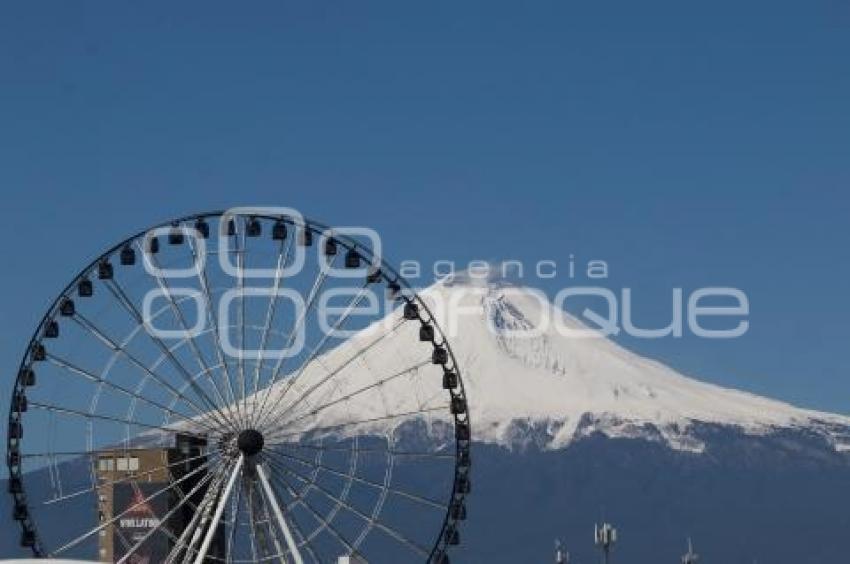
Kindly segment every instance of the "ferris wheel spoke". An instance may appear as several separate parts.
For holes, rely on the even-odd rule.
[[[368,281],[361,288],[357,294],[350,300],[348,305],[334,325],[322,338],[316,346],[312,348],[308,358],[302,361],[301,365],[294,375],[289,377],[287,384],[282,392],[278,397],[272,409],[272,413],[300,378],[306,369],[321,353],[325,344],[337,330],[341,327],[364,297],[368,285]]]
[[[273,488],[277,484],[283,487],[293,499],[292,503],[286,504],[288,508],[299,505],[305,508],[315,520],[322,525],[310,533],[310,535],[304,535],[298,526],[297,522],[293,520],[294,527],[299,531],[306,549],[316,563],[321,562],[316,556],[311,544],[310,540],[314,538],[324,530],[327,530],[345,549],[350,554],[356,551],[351,542],[346,539],[344,535],[337,530],[328,519],[323,516],[305,499],[301,493],[297,493],[289,482],[279,472],[271,477],[270,482]]]
[[[314,564],[320,564],[320,561],[308,540],[297,520],[293,517],[290,522],[294,533],[296,537],[296,541],[298,546],[303,548],[310,557]],[[278,491],[270,480],[269,485],[273,490]],[[268,512],[268,508],[266,505],[266,515],[267,519],[271,518]],[[287,510],[292,506],[286,504]],[[292,495],[291,489],[287,492]],[[278,538],[276,534],[274,538]]]
[[[358,454],[353,452],[349,460],[349,465],[348,474],[345,475],[343,489],[337,494],[341,499],[345,500],[349,498],[350,493],[353,482],[349,477],[356,473],[358,458]],[[310,470],[311,480],[314,484],[317,480],[321,469],[319,465],[322,458],[322,452],[318,453],[313,462],[308,468]],[[337,503],[325,516],[325,520],[329,523],[333,521],[342,507]],[[285,459],[280,459],[273,456],[274,453],[270,451],[268,454],[279,463],[283,464]],[[355,447],[357,444],[356,438],[351,447]],[[317,534],[322,530],[318,530],[313,533]]]
[[[236,242],[235,251],[237,266],[237,273],[236,278],[239,295],[238,323],[239,347],[239,352],[237,356],[237,365],[243,412],[248,413],[246,380],[244,363],[245,329],[245,310],[244,287],[244,254],[245,238],[244,229],[240,230],[238,222],[233,222],[237,225],[233,235]]]
[[[170,541],[175,542],[177,541],[177,536],[172,533],[168,527],[165,527],[160,530]],[[130,543],[125,537],[122,533],[118,533],[121,543],[124,549],[129,550],[131,547]]]
[[[272,560],[276,558],[281,562],[285,564],[285,550],[272,523],[268,504],[264,498],[258,479],[252,479],[246,485],[250,492],[250,498],[252,503],[254,543],[258,550],[257,560]]]
[[[85,533],[53,551],[51,556],[56,556],[78,545],[82,542],[113,524],[126,515],[138,507],[158,497],[207,468],[211,462],[205,462],[167,486],[158,490],[149,496],[142,500],[133,504],[120,513],[107,520],[103,521],[100,525]]]
[[[197,546],[211,516],[215,502],[220,494],[229,470],[234,464],[229,462],[220,466],[203,497],[188,526],[173,547],[166,560],[169,564],[176,562],[178,558],[183,562],[190,562],[198,552]],[[186,551],[182,551],[185,546]]]
[[[245,484],[248,521],[248,530],[250,537],[250,545],[253,562],[257,562],[265,558],[268,551],[258,500],[259,491],[251,483],[254,479],[252,477],[249,482]]]
[[[377,529],[382,531],[419,555],[427,557],[430,552],[415,542],[409,539],[403,534],[392,527],[383,523],[375,517],[370,517],[355,507],[326,490],[325,488],[315,482],[311,482],[301,474],[290,469],[277,465],[280,470],[298,480],[310,483],[310,487],[329,499],[339,504],[350,512]]]
[[[48,452],[26,453],[21,453],[20,456],[22,459],[33,458],[57,457],[68,456],[78,457],[83,456],[89,457],[101,455],[101,451],[84,450],[86,451],[64,451]],[[147,449],[141,448],[126,448],[125,450],[122,446],[122,452],[132,453],[145,451]]]
[[[395,450],[385,448],[361,447],[354,448],[344,447],[332,447],[292,442],[273,443],[279,447],[286,448],[290,448],[294,450],[302,449],[335,452],[349,452],[354,451],[360,453],[379,453],[397,457],[430,458],[454,460],[455,456],[455,452],[439,452]]]
[[[104,487],[110,487],[114,485],[135,480],[141,477],[148,476],[163,470],[167,470],[180,465],[207,457],[207,453],[193,457],[184,459],[177,462],[156,467],[121,478],[108,481],[101,482],[91,487],[81,490],[77,490],[71,493],[62,495],[58,497],[43,501],[42,505],[50,505],[62,502],[83,495],[93,492]],[[127,454],[144,451],[146,449],[128,449],[120,451]],[[95,456],[100,456],[103,452],[83,453]],[[37,455],[40,456],[52,456],[49,454]]]
[[[150,254],[150,260],[157,269],[155,277],[162,293],[166,298],[173,314],[180,324],[185,335],[185,339],[201,369],[207,376],[214,389],[219,400],[218,405],[198,386],[213,408],[226,420],[232,419],[232,413],[229,418],[221,410],[227,408],[228,403],[224,398],[206,362],[197,346],[194,337],[188,328],[184,315],[174,299],[167,283],[159,274],[159,264],[154,256]],[[147,329],[144,318],[116,280],[108,280],[106,286],[109,291],[135,321],[143,327],[143,331],[168,359],[171,364],[182,374],[184,378],[191,379],[191,374],[184,364],[180,362],[166,343],[152,332]],[[137,243],[139,250],[143,252],[141,246]]]
[[[253,498],[255,494],[254,490],[249,488],[246,493],[246,503],[248,519],[249,546],[251,551],[252,561],[254,562],[258,561],[258,534],[256,524],[255,506],[253,502]]]
[[[211,482],[204,497],[194,513],[192,518],[179,537],[175,541],[165,560],[165,564],[172,564],[180,555],[184,548],[186,548],[186,555],[191,554],[190,547],[187,543],[191,535],[196,529],[205,509],[211,498],[210,493],[217,485],[214,478]]]
[[[192,561],[193,555],[197,553],[196,545],[199,541],[212,512],[212,508],[220,492],[228,471],[232,464],[226,463],[219,466],[215,476],[205,494],[189,525],[182,533],[181,537],[171,550],[166,560],[170,564],[175,563],[179,557],[183,563]],[[184,546],[185,551],[180,555]]]
[[[198,348],[194,336],[188,329],[184,315],[174,299],[165,280],[157,273],[156,278],[161,291],[168,299],[169,307],[183,328],[185,336],[181,343],[187,343],[198,363],[202,373],[206,374],[215,391],[220,403],[218,407],[223,406],[229,410],[229,403],[224,397],[212,375],[212,371]],[[172,365],[185,376],[189,371],[174,355],[171,348],[166,345],[159,337],[148,331],[141,314],[121,286],[115,280],[111,280],[106,282],[108,289],[136,322],[140,324],[144,330],[143,332],[155,343]],[[154,265],[159,267],[155,257],[151,256]]]
[[[314,280],[312,287],[302,310],[295,322],[292,329],[286,337],[284,346],[282,350],[287,350],[291,347],[294,340],[305,324],[307,316],[312,309],[320,292],[323,287],[327,277],[328,270],[320,268]],[[287,359],[285,355],[281,355],[274,367],[265,392],[262,403],[254,420],[254,426],[259,426],[264,419],[268,400]]]
[[[292,499],[286,506],[287,510],[291,510],[298,506],[302,506],[320,525],[305,537],[306,546],[310,546],[311,541],[324,531],[328,531],[331,535],[335,537],[346,550],[353,550],[353,546],[338,529],[334,527],[333,522],[341,506],[336,502],[332,509],[324,516],[307,500],[307,496],[315,483],[315,474],[308,479],[306,478],[299,480],[305,484],[298,493],[295,488],[285,477],[285,473],[278,462],[273,460],[267,460],[270,470],[270,483],[275,490],[277,485],[282,487]]]
[[[158,402],[145,397],[125,387],[94,374],[52,353],[47,353],[47,360],[71,373],[106,386],[119,392],[127,396],[157,408],[171,416],[176,416],[185,421],[193,425],[197,425],[213,432],[214,428],[205,423],[201,419],[193,418],[175,410]]]
[[[88,419],[108,421],[164,431],[173,434],[179,433],[189,435],[201,439],[207,438],[205,436],[179,429],[165,427],[153,424],[145,423],[127,418],[123,418],[91,413],[67,407],[48,404],[36,401],[30,401],[29,405],[38,409],[82,417]]]
[[[228,534],[228,539],[226,545],[225,562],[229,564],[233,562],[233,548],[235,545],[236,534],[240,523],[240,508],[242,503],[243,491],[246,487],[243,473],[243,478],[233,497],[233,502],[231,506],[232,517]]]
[[[293,409],[325,384],[341,373],[348,367],[357,360],[363,357],[367,352],[371,350],[390,335],[391,335],[403,324],[403,320],[393,325],[389,331],[383,333],[377,338],[367,345],[361,348],[334,370],[328,370],[322,362],[323,367],[328,374],[306,390],[292,403],[282,410],[280,414],[276,415],[274,423],[283,419]],[[428,364],[428,361],[423,361],[422,365]],[[407,370],[410,370],[418,366],[414,366]],[[294,387],[295,382],[291,383]]]
[[[219,413],[215,404],[191,376],[185,377],[186,384],[191,388],[199,399],[207,402],[208,406],[206,410],[182,393],[123,347],[112,339],[86,318],[77,312],[72,318],[76,323],[95,336],[99,342],[114,352],[121,355],[136,367],[173,393],[180,397],[197,412],[198,416],[216,418],[220,424],[227,425],[226,419],[218,419]]]
[[[237,400],[230,372],[229,364],[226,359],[221,346],[221,331],[218,322],[217,315],[214,314],[215,308],[213,304],[208,277],[206,269],[206,261],[204,261],[200,269],[196,269],[196,275],[205,301],[207,316],[207,320],[212,329],[215,340],[212,346],[216,353],[219,363],[223,369],[223,375],[226,382],[230,398],[229,403],[234,407],[237,417],[244,422],[245,420],[245,415],[241,413],[241,409]],[[188,239],[189,247],[194,265],[198,263],[198,253],[195,247],[194,238],[190,236]]]
[[[265,494],[266,500],[271,507],[279,528],[283,534],[290,554],[294,560],[294,564],[303,564],[303,560],[292,532],[282,511],[273,490],[270,485],[264,469],[262,465],[258,463],[256,470],[262,489]]]
[[[240,454],[235,464],[228,470],[231,474],[225,486],[208,529],[205,536],[201,547],[195,560],[195,564],[203,564],[204,560],[216,534],[216,530],[220,521],[235,482],[241,472],[244,462],[244,456]]]
[[[155,527],[151,529],[145,534],[120,558],[116,564],[125,564],[136,552],[140,548],[154,535],[159,532],[167,530],[170,536],[174,538],[173,532],[166,526],[173,515],[183,507],[189,499],[203,487],[212,479],[212,475],[208,474],[199,480],[197,484],[178,502],[174,504],[168,512],[160,518],[159,524]]]
[[[385,490],[390,493],[410,500],[426,506],[444,511],[448,509],[447,504],[396,488],[390,487],[387,484],[375,482],[352,474],[345,473],[323,464],[278,452],[272,453],[268,451],[267,456],[278,457],[294,461],[302,465],[312,468],[318,468],[332,475],[381,490]]]
[[[402,323],[397,323],[367,346],[360,348],[355,354],[334,370],[329,370],[320,357],[325,344],[328,340],[342,325],[362,298],[366,289],[365,285],[357,296],[349,304],[334,326],[310,352],[309,356],[301,365],[296,373],[290,377],[283,391],[279,394],[274,403],[272,409],[266,412],[266,425],[269,418],[279,419],[283,417],[296,406],[306,400],[308,396],[343,370],[353,362],[365,354],[384,339],[393,333]],[[280,413],[275,413],[276,409],[282,402],[291,389],[294,388],[305,371],[315,360],[328,374],[317,383],[308,388],[308,392],[301,395]]]
[[[430,364],[430,359],[425,360],[380,379],[370,384],[347,393],[343,396],[312,408],[308,412],[289,419],[283,419],[283,414],[281,414],[281,418],[272,422],[273,428],[281,428],[289,426],[299,422],[309,417],[316,415],[324,410],[381,387],[386,384],[411,373]],[[334,374],[338,373],[340,369],[334,372]],[[309,388],[305,394],[310,393]]]
[[[286,547],[285,540],[281,540],[279,531],[274,524],[273,518],[269,512],[269,505],[266,500],[258,480],[254,480],[250,486],[251,498],[253,502],[254,527],[252,531],[254,535],[252,549],[254,555],[254,562],[276,561],[282,564],[289,564],[291,560],[286,557],[290,553]]]
[[[291,494],[294,499],[288,503],[286,508],[289,512],[300,503],[307,504],[306,497],[309,493],[311,485],[318,479],[319,469],[315,468],[310,473],[309,480],[301,487],[299,492]],[[338,510],[338,506],[336,506],[323,517],[322,521],[329,524],[333,521]],[[272,469],[276,468],[279,463],[277,459],[273,459],[267,457],[266,461]],[[323,527],[313,531],[308,538],[315,538],[323,529]],[[271,477],[282,477],[281,472],[274,472]],[[321,452],[316,458],[321,459]],[[292,491],[287,486],[287,492]]]
[[[256,414],[256,400],[259,389],[259,379],[265,359],[263,353],[266,349],[273,319],[274,319],[278,302],[278,296],[283,270],[291,252],[293,238],[289,238],[284,242],[282,241],[279,247],[274,279],[271,289],[268,308],[266,314],[260,342],[258,363],[257,361],[254,374],[254,390],[253,394],[254,402],[251,425],[254,426],[256,422],[253,420]]]
[[[276,442],[289,437],[300,436],[310,433],[317,433],[344,429],[348,427],[391,420],[400,418],[413,417],[430,413],[439,412],[448,412],[449,405],[436,406],[370,418],[366,418],[353,421],[349,421],[337,424],[312,428],[294,432],[282,433],[271,433],[268,438],[273,440],[269,440],[266,444],[281,444]]]

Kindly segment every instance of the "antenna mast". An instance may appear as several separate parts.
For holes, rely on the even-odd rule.
[[[564,551],[560,540],[556,538],[555,545],[555,564],[569,564],[570,558],[570,553]]]
[[[691,539],[689,536],[688,541],[688,552],[681,557],[681,564],[697,564],[699,558],[698,554],[694,553]]]
[[[609,564],[610,560],[610,553],[614,545],[617,541],[617,531],[610,523],[602,523],[601,525],[597,524],[594,528],[594,536],[595,544],[602,552],[602,560],[603,564]]]

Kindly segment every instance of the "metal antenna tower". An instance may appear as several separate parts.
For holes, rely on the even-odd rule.
[[[597,524],[594,528],[594,536],[595,544],[602,552],[602,560],[603,564],[609,564],[610,560],[610,553],[614,545],[617,541],[617,531],[610,523],[602,523],[601,525]]]
[[[688,552],[681,557],[681,564],[696,564],[699,560],[699,555],[694,552],[691,539],[689,536],[688,541]]]
[[[561,541],[558,539],[556,539],[555,544],[555,564],[569,564],[570,560],[570,554],[564,550]]]

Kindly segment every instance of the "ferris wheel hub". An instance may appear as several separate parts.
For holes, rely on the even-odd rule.
[[[247,457],[253,456],[259,453],[264,447],[264,437],[259,431],[252,429],[247,429],[240,432],[237,439],[237,445],[240,451]]]

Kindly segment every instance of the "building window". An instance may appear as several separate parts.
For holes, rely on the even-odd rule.
[[[114,471],[115,468],[114,463],[114,459],[110,458],[100,458],[98,464],[98,468],[100,471],[109,472]]]
[[[122,472],[133,471],[139,471],[139,459],[136,457],[119,457],[117,460],[117,470]]]

